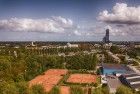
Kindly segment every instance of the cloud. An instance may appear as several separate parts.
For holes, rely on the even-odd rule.
[[[127,36],[125,37],[129,36],[136,37],[136,36],[140,36],[140,25],[128,25],[130,26],[126,25],[120,26],[121,27],[114,25],[109,25],[104,28],[106,29],[107,27],[110,31],[110,35],[117,36]]]
[[[124,3],[116,3],[116,4],[113,8],[111,12],[110,12],[107,10],[105,10],[99,13],[99,16],[96,18],[101,22],[105,22],[101,24],[106,24],[110,26],[105,28],[105,29],[108,28],[110,29],[110,35],[117,36],[123,36],[128,37],[130,36],[134,38],[134,37],[139,36],[140,36],[140,6],[131,7]]]
[[[58,17],[54,17],[42,19],[37,19],[21,18],[14,18],[2,20],[0,20],[0,30],[3,31],[1,30],[10,31],[23,31],[36,32],[40,32],[55,33],[63,33],[64,31],[71,30],[75,29],[77,27],[72,23],[74,22],[70,19],[67,19],[60,16]]]
[[[77,30],[75,30],[74,33],[75,35],[79,36],[83,35]]]
[[[109,13],[109,11],[105,10],[99,13],[98,20],[108,23],[117,24],[128,24],[126,25],[135,24],[140,24],[140,6],[134,7],[129,7],[127,4],[123,3],[115,3],[117,4],[113,7],[112,12],[113,13]]]
[[[106,27],[105,25],[105,30],[108,29],[109,29],[110,33],[110,35],[115,36],[121,36],[119,35],[124,36],[127,34],[124,32],[123,31],[123,30],[114,26],[108,25]]]

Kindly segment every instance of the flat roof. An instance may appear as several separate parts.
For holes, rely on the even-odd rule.
[[[139,84],[140,80],[140,74],[134,73],[132,74],[127,74],[123,75],[123,76],[127,82],[128,82],[130,87],[134,89],[140,88],[140,82]],[[127,78],[131,78],[132,79],[127,79]],[[136,84],[131,84],[134,83]],[[138,82],[138,83],[137,84],[137,82]]]
[[[132,85],[131,86],[131,87],[137,89],[135,88],[140,88],[140,84],[134,84]]]
[[[123,65],[117,64],[111,64],[103,63],[102,66],[103,68],[110,69],[125,69],[121,66]]]
[[[140,76],[139,78],[129,79],[126,80],[129,82],[135,82],[140,81]]]
[[[140,76],[139,74],[133,73],[134,74],[129,74],[123,75],[125,78],[130,77]]]
[[[111,88],[116,88],[117,89],[121,84],[120,79],[119,81],[118,77],[115,77],[110,75],[110,78],[108,75],[107,79],[107,83],[110,89]]]
[[[125,65],[123,64],[111,64],[103,63],[101,66],[105,69],[111,69],[120,70],[133,71]]]

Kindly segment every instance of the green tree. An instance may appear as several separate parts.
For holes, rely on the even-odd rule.
[[[102,90],[103,94],[110,94],[109,91],[108,87],[102,87]]]
[[[88,55],[80,54],[82,55],[77,55],[69,57],[66,57],[66,63],[67,61],[66,67],[69,69],[74,69],[78,70],[81,69],[92,70],[96,68],[97,59],[96,55],[91,55],[93,54]]]
[[[94,89],[92,94],[105,94],[102,92],[102,88],[96,88],[95,91]]]
[[[125,86],[121,86],[117,89],[116,94],[133,94],[132,90],[129,88]]]
[[[16,83],[10,82],[12,83],[2,82],[4,83],[0,83],[0,84],[4,86],[0,86],[1,87],[0,92],[0,94],[18,94],[18,89],[15,84]]]
[[[46,94],[46,93],[43,87],[41,86],[43,85],[35,85],[31,87],[31,94]]]
[[[17,89],[18,87],[18,92],[21,94],[29,94],[29,90],[27,82],[25,82],[21,81],[23,82],[18,82],[16,85]]]
[[[70,88],[71,94],[84,94],[84,92],[82,88],[77,86],[73,86]]]
[[[55,86],[49,93],[50,94],[60,94],[60,92],[59,88]]]
[[[111,52],[115,54],[120,52],[119,47],[117,46],[111,46],[110,49]]]

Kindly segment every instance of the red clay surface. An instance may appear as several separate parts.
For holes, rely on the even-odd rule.
[[[70,87],[66,86],[61,86],[60,89],[60,94],[70,94]]]
[[[44,85],[43,86],[47,93],[48,92],[56,85],[57,85],[57,83],[63,78],[63,74],[64,76],[68,71],[69,70],[59,69],[50,69],[44,73],[46,74],[44,75],[40,75],[35,78],[29,82],[29,86],[31,87],[33,85],[40,84]]]
[[[67,82],[74,83],[95,83],[96,82],[96,78],[98,78],[94,75],[88,74],[71,74],[67,81]]]
[[[69,70],[61,69],[50,69],[44,73],[48,75],[53,75],[58,76],[65,75],[68,71]]]

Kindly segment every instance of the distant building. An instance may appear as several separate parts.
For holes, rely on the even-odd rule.
[[[135,48],[140,48],[140,45],[135,45]]]
[[[37,45],[34,45],[34,42],[31,42],[31,46],[35,46]]]
[[[94,44],[94,47],[98,48],[102,46],[99,44]]]
[[[103,39],[104,44],[105,43],[109,43],[110,42],[109,37],[109,29],[106,29],[106,34]]]
[[[58,56],[64,56],[65,57],[66,56],[65,53],[58,53]]]
[[[18,48],[17,49],[21,47],[17,45],[18,46],[14,46],[14,48]]]
[[[67,43],[67,47],[72,48],[79,47],[79,45],[77,44],[73,44]]]
[[[110,49],[110,47],[114,44],[110,43],[106,43],[108,44],[104,44],[103,47],[105,49]]]

